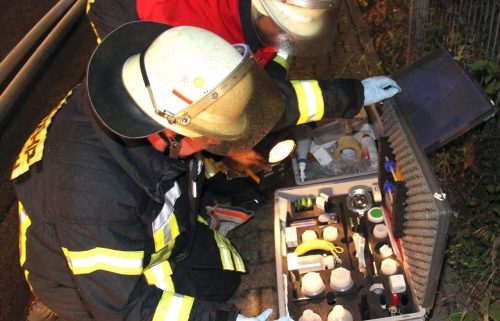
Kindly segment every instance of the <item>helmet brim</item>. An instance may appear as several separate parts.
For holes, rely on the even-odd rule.
[[[139,53],[144,50],[162,33],[172,27],[165,24],[147,21],[136,21],[121,26],[108,35],[95,50],[90,59],[87,72],[87,86],[92,108],[100,120],[113,132],[120,136],[128,138],[143,138],[166,129],[145,114],[137,105],[128,93],[122,81],[122,67],[128,58]]]

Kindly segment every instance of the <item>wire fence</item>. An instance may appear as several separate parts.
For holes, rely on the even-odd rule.
[[[407,62],[428,52],[437,46],[449,49],[459,61],[469,66],[479,60],[486,61],[497,68],[500,64],[500,0],[409,0],[409,37]],[[498,107],[500,100],[500,71],[494,68],[486,70],[486,66],[479,66],[484,68],[483,73],[488,73],[483,80],[489,82],[481,84],[488,86],[489,94],[493,97]]]

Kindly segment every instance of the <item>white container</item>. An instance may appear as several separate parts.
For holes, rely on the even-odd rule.
[[[388,232],[387,228],[385,224],[376,224],[373,229],[373,234],[375,238],[379,239],[383,239],[387,237],[388,236]]]
[[[305,242],[315,240],[317,239],[317,235],[315,231],[313,230],[307,230],[302,233],[301,238],[302,242]]]
[[[353,281],[352,279],[350,270],[346,269],[342,267],[340,267],[333,270],[332,270],[330,278],[330,287],[336,291],[343,292],[349,290],[353,285]]]
[[[302,277],[301,282],[301,289],[303,293],[307,296],[315,296],[319,294],[325,289],[325,285],[319,273],[315,272],[308,272]]]
[[[327,226],[327,227],[323,229],[323,239],[324,239],[331,242],[335,241],[338,237],[338,231],[336,227],[334,226]]]
[[[392,275],[396,273],[398,269],[398,265],[397,261],[391,258],[387,258],[383,260],[381,264],[381,271],[386,275]]]
[[[301,316],[298,321],[322,321],[322,318],[316,313],[310,309],[306,309]]]
[[[329,314],[327,320],[330,321],[353,321],[353,319],[352,314],[341,305],[336,305]]]

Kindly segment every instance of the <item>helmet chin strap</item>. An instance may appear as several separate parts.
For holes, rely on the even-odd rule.
[[[168,153],[170,159],[178,159],[179,157],[180,152],[181,148],[181,141],[183,137],[182,135],[178,134],[171,135],[167,135],[163,130],[162,132],[158,133],[159,135],[163,140],[167,142],[166,150],[163,152]]]

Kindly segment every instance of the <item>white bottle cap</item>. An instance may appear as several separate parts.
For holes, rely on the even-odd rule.
[[[338,237],[338,231],[336,227],[334,226],[327,226],[323,231],[323,239],[324,239],[331,242],[335,241]]]
[[[306,242],[308,241],[315,240],[317,239],[317,235],[315,231],[313,230],[305,230],[307,231],[303,232],[301,236],[302,242]]]
[[[381,271],[386,275],[391,275],[396,273],[398,268],[398,264],[397,261],[391,258],[386,258],[388,259],[384,259],[381,264]]]
[[[333,290],[342,292],[345,291],[349,290],[353,285],[353,281],[352,279],[350,270],[348,270],[342,267],[340,267],[333,270],[332,270],[330,278],[330,285]]]
[[[387,228],[385,224],[376,224],[373,229],[373,236],[378,239],[383,239],[387,237],[388,236],[388,232]]]
[[[325,286],[323,281],[319,273],[315,272],[308,272],[302,277],[301,282],[301,288],[303,293],[307,296],[314,296],[319,294],[324,290]]]
[[[301,317],[300,316],[299,321],[322,321],[322,318],[316,313],[310,309],[306,309],[303,313]]]
[[[353,321],[353,319],[352,314],[341,305],[336,305],[329,314],[327,320],[330,321]]]
[[[386,244],[385,244],[381,246],[379,250],[380,254],[383,257],[381,258],[386,258],[392,255],[393,253],[393,252],[390,246]]]

